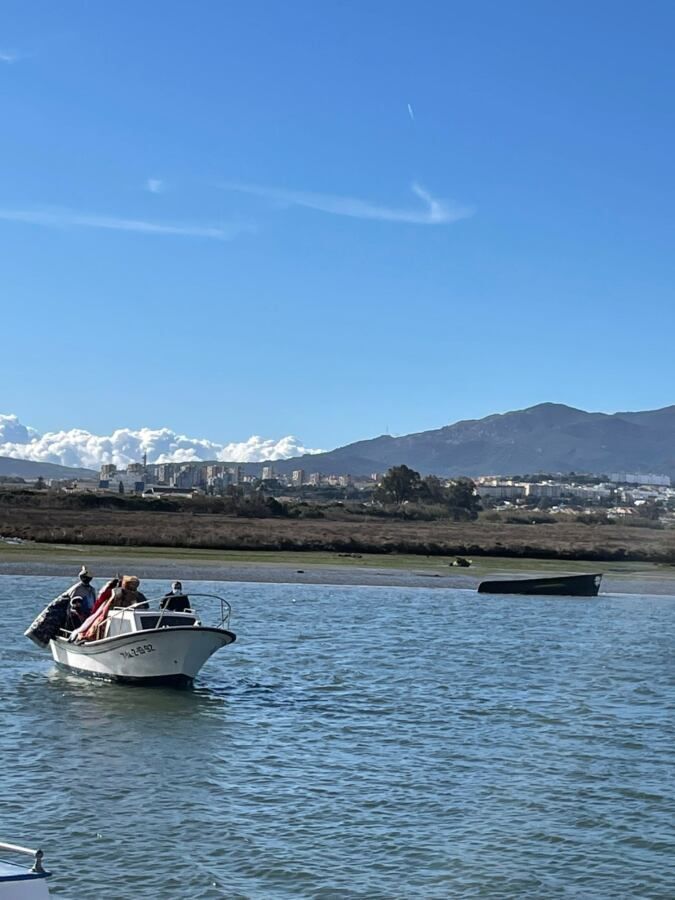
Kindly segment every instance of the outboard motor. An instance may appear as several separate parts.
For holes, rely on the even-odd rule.
[[[51,639],[55,637],[66,622],[71,597],[65,592],[48,604],[23,634],[30,639],[41,649],[47,648]]]

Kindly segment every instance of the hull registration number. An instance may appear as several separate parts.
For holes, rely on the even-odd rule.
[[[127,650],[120,651],[120,654],[125,658],[131,658],[147,654],[155,651],[154,645],[147,643],[146,644],[138,645]]]

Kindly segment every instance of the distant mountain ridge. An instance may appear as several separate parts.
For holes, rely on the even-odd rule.
[[[440,428],[398,437],[385,435],[352,443],[331,451],[269,462],[240,463],[244,471],[259,475],[262,465],[273,465],[276,472],[284,474],[302,468],[306,473],[366,475],[384,472],[393,465],[405,464],[422,473],[448,477],[521,474],[542,472],[563,473],[569,472],[605,474],[625,472],[666,474],[675,479],[675,405],[649,411],[606,413],[588,412],[562,404],[544,403],[526,409],[491,415],[481,419],[460,421]],[[92,470],[0,456],[0,475],[13,475],[28,478],[92,478],[98,474]]]
[[[85,468],[76,468],[58,464],[20,459],[10,457],[0,456],[0,476],[22,477],[30,480],[42,477],[46,479],[91,479],[97,477],[99,472]]]
[[[349,473],[357,476],[386,471],[392,465],[405,464],[423,473],[449,477],[575,471],[580,473],[651,472],[675,476],[675,405],[651,411],[621,412],[612,414],[588,412],[561,404],[544,403],[526,409],[491,415],[482,419],[461,421],[441,428],[399,437],[385,435],[347,445],[332,451],[274,463],[276,470],[283,473],[299,468],[324,474]]]

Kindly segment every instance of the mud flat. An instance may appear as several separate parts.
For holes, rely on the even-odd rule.
[[[0,547],[0,575],[20,575],[72,577],[83,561],[95,572],[97,584],[118,572],[131,573],[145,579],[211,580],[215,581],[439,588],[461,588],[473,591],[484,578],[600,571],[604,573],[601,593],[675,595],[675,566],[655,563],[564,561],[520,558],[478,557],[469,568],[452,567],[454,557],[426,556],[399,554],[343,554],[322,552],[225,551],[178,548],[99,546],[1,542]]]

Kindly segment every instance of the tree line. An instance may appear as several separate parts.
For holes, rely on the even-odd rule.
[[[393,504],[399,506],[406,504],[423,504],[443,507],[454,520],[470,520],[476,519],[481,508],[480,498],[476,491],[475,483],[470,478],[459,478],[447,484],[434,475],[429,475],[423,478],[420,473],[404,465],[391,467],[383,477],[374,494],[374,499],[383,504]]]

